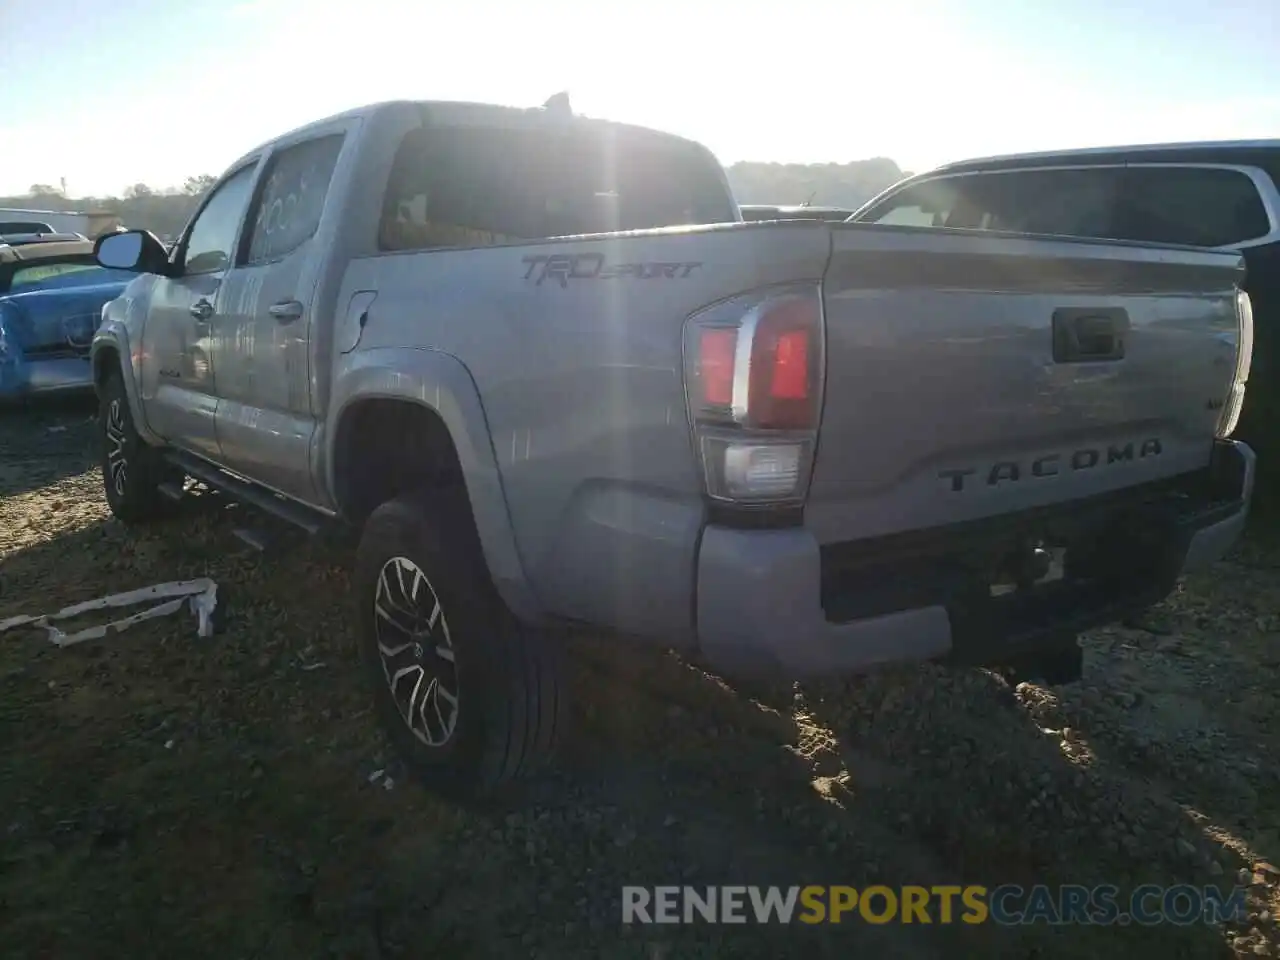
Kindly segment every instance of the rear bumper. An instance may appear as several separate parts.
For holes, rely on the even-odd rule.
[[[1191,572],[1208,566],[1220,559],[1234,546],[1244,532],[1252,499],[1256,475],[1256,456],[1251,447],[1239,441],[1221,441],[1215,452],[1215,492],[1224,498],[1215,504],[1207,505],[1195,521],[1184,528],[1183,537],[1187,545],[1182,559],[1181,572]]]
[[[1032,652],[1080,631],[1119,619],[1166,597],[1182,573],[1203,567],[1222,557],[1244,532],[1257,464],[1252,449],[1238,442],[1217,443],[1211,468],[1172,487],[1128,492],[1124,499],[1066,504],[1052,511],[1001,518],[962,529],[929,532],[908,542],[821,546],[807,529],[742,530],[711,526],[704,529],[697,564],[696,628],[699,650],[712,667],[729,673],[796,677],[857,673],[887,663],[942,659],[971,663],[999,663],[1002,656]],[[1076,569],[1061,581],[1005,597],[992,597],[982,560],[1030,527],[1070,543],[1068,564]]]
[[[27,359],[19,355],[0,362],[0,401],[12,401],[33,395],[92,390],[91,364],[87,358],[71,357],[48,359]]]

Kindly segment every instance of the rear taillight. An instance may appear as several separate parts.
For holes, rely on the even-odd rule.
[[[716,304],[689,318],[685,341],[685,373],[690,416],[701,457],[708,495],[717,499],[765,505],[802,501],[807,488],[821,407],[823,376],[823,326],[820,289],[816,283],[766,289]]]
[[[1231,387],[1216,429],[1216,437],[1228,438],[1236,429],[1245,399],[1246,385],[1250,372],[1253,347],[1253,318],[1249,295],[1242,290],[1237,292],[1236,303],[1237,330],[1236,359]]]
[[[709,406],[728,407],[732,402],[734,368],[737,333],[736,329],[713,328],[699,331],[699,371],[703,403]]]

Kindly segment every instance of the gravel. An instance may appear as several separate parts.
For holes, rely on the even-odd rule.
[[[222,633],[200,640],[185,617],[157,620],[105,641],[56,651],[34,633],[0,637],[0,918],[7,956],[360,957],[845,957],[863,950],[879,957],[1278,956],[1280,729],[1275,722],[1280,620],[1280,551],[1257,532],[1227,561],[1191,580],[1145,617],[1087,635],[1085,680],[1062,687],[1016,686],[982,670],[893,669],[855,680],[740,692],[671,656],[581,636],[571,640],[575,724],[556,770],[496,807],[461,810],[420,790],[387,750],[357,670],[345,611],[346,555],[306,545],[259,556],[232,537],[226,511],[197,512],[137,534],[108,518],[93,461],[90,410],[66,405],[0,414],[0,619],[164,580],[211,575],[226,609]],[[849,924],[819,928],[622,927],[619,898],[622,884],[727,884],[888,883],[1244,885],[1248,916],[1216,927],[992,927]]]

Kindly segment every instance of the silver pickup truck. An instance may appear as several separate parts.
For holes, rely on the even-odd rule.
[[[386,728],[406,758],[440,789],[481,792],[531,768],[550,753],[563,712],[554,627],[572,623],[681,650],[729,676],[813,677],[925,659],[992,665],[1036,663],[1062,681],[1079,672],[1077,633],[1163,598],[1183,570],[1217,559],[1242,532],[1253,484],[1254,454],[1230,438],[1247,376],[1252,328],[1239,254],[1116,242],[822,222],[742,223],[721,167],[701,145],[656,132],[549,111],[448,103],[389,102],[322,120],[245,154],[211,190],[170,255],[151,234],[130,230],[98,241],[100,263],[140,274],[106,310],[91,353],[101,412],[105,493],[114,515],[129,524],[159,518],[190,476],[315,531],[360,531],[352,588],[363,652]]]

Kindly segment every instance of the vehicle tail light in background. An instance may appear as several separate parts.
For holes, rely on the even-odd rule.
[[[1248,377],[1250,372],[1253,347],[1253,318],[1249,295],[1242,290],[1237,292],[1236,303],[1237,328],[1236,361],[1230,390],[1218,422],[1216,433],[1218,438],[1228,438],[1235,431],[1243,407]]]
[[[713,305],[688,318],[685,339],[685,375],[690,417],[702,462],[708,495],[716,499],[756,505],[792,504],[803,501],[811,470],[822,399],[824,336],[820,286],[813,283],[763,289]]]

